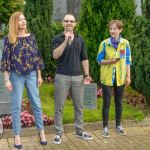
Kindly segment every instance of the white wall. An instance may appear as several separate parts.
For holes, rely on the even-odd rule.
[[[135,0],[136,6],[136,15],[139,15],[137,16],[142,15],[141,4],[141,0]]]
[[[67,12],[67,0],[54,0],[53,3],[54,6],[53,17],[55,20],[60,20],[58,21],[62,20],[63,16],[64,17]]]

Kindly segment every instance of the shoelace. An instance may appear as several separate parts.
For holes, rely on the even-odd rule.
[[[123,127],[121,126],[116,127],[121,131],[123,131]]]
[[[106,126],[104,129],[104,132],[108,132],[108,128]]]
[[[60,139],[60,136],[58,135],[55,136],[56,139]]]

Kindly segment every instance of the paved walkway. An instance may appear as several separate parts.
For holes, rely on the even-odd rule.
[[[98,130],[88,131],[93,137],[93,140],[89,141],[81,140],[76,137],[74,132],[66,133],[63,135],[62,140],[62,144],[58,145],[54,145],[52,142],[53,134],[46,135],[48,141],[48,145],[46,146],[41,146],[39,143],[38,137],[36,135],[34,136],[22,137],[21,139],[23,146],[23,150],[150,150],[150,126],[145,126],[141,127],[127,127],[124,129],[128,132],[126,136],[122,136],[117,134],[114,129],[110,129],[110,137],[108,138],[103,138],[101,135],[102,130]],[[1,139],[0,142],[0,150],[14,150],[13,143],[14,145],[14,139],[12,138],[7,138],[5,139]]]

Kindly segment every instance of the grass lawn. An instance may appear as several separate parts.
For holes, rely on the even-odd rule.
[[[49,116],[53,117],[54,115],[54,88],[53,84],[49,84],[45,83],[40,87],[40,96],[42,104],[43,113]],[[102,98],[98,98],[97,103],[97,109],[91,110],[93,109],[84,109],[84,122],[91,122],[98,121],[102,120]],[[132,106],[128,105],[124,103],[123,106],[123,114],[122,118],[125,119],[129,119],[142,120],[144,117],[144,113],[140,111],[136,108]],[[72,101],[73,100],[67,99],[65,103],[64,109],[63,122],[66,123],[73,123],[74,121],[74,113]],[[109,120],[114,120],[115,115],[115,111],[114,107],[113,98],[112,99],[109,116]],[[25,96],[23,97],[27,97],[25,92]]]

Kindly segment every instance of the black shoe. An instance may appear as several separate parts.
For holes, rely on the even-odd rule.
[[[22,149],[22,144],[15,144],[15,136],[14,139],[14,147],[18,149]]]
[[[77,137],[85,140],[89,140],[93,139],[93,137],[85,132],[80,133],[82,134],[76,134]]]
[[[22,149],[22,144],[18,144],[20,145],[15,144],[14,147],[18,149]]]
[[[47,141],[42,141],[41,138],[40,133],[38,131],[38,135],[40,142],[41,145],[47,145]]]

